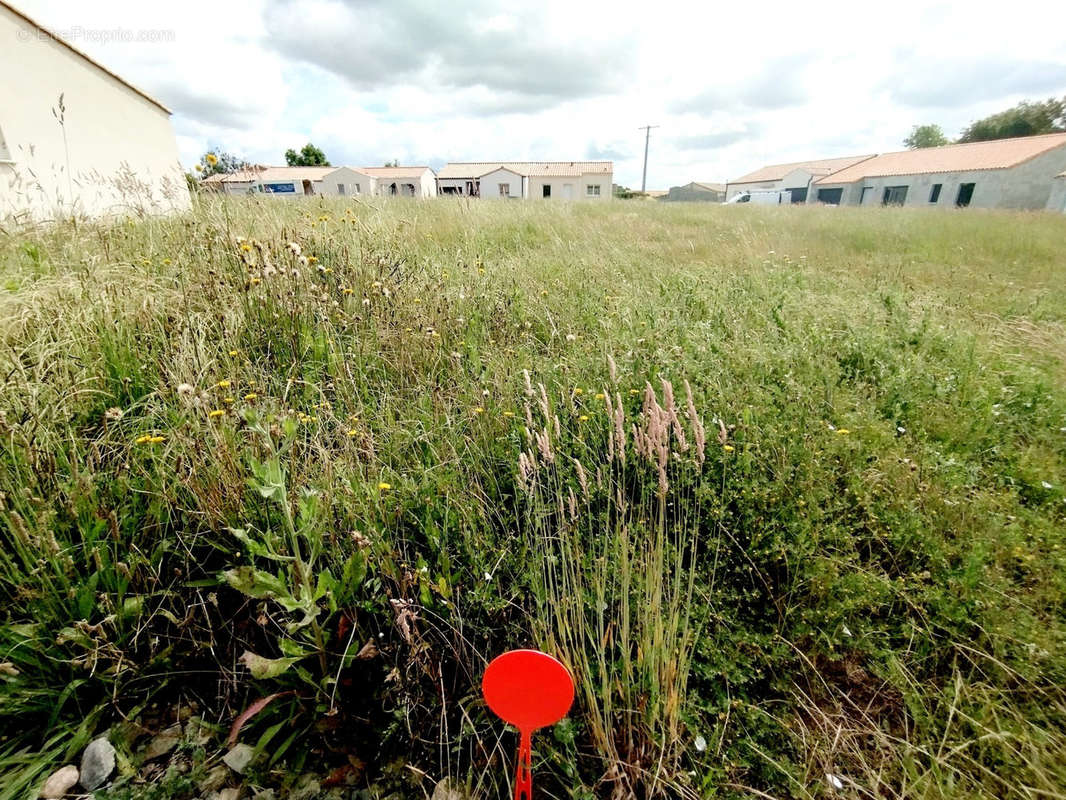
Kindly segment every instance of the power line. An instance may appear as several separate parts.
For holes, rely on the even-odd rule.
[[[641,193],[645,192],[646,188],[646,182],[647,164],[650,135],[650,129],[661,127],[658,125],[648,125],[637,129],[646,131],[646,137],[642,180]]]

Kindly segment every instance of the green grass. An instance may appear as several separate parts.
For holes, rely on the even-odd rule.
[[[263,198],[204,202],[189,216],[0,233],[0,798],[20,796],[106,729],[123,754],[115,797],[138,797],[139,733],[192,706],[221,733],[199,751],[198,771],[214,765],[232,721],[257,699],[282,692],[238,734],[262,750],[253,781],[286,789],[304,773],[342,769],[370,797],[412,797],[447,775],[487,797],[507,797],[514,738],[482,705],[477,685],[487,660],[508,647],[538,645],[558,653],[578,675],[578,701],[568,721],[535,737],[535,779],[544,797],[819,797],[833,795],[828,772],[855,798],[1066,797],[1066,218],[1034,214],[696,207],[642,203],[281,202]],[[177,776],[150,796],[197,796],[193,781]]]

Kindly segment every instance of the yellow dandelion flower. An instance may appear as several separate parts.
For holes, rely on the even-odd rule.
[[[420,298],[414,298],[413,301],[414,304],[419,304],[422,302]]]
[[[203,169],[202,165],[198,164],[194,165],[194,169],[198,172],[202,171]]]
[[[629,392],[630,395],[637,395],[640,393],[639,390],[635,389],[630,389]]]
[[[148,438],[148,443],[155,444],[165,441],[165,436],[161,435],[153,435]]]
[[[257,399],[257,393],[251,392],[244,395],[243,399],[247,401],[251,401]]]
[[[732,445],[726,444],[722,446],[724,451],[729,453],[734,452],[735,448]]]
[[[223,399],[223,402],[227,404],[231,404],[234,402],[234,398],[230,396],[228,396]]]
[[[503,416],[507,418],[511,418],[515,417],[515,413],[511,411],[503,411]]]
[[[485,274],[485,270],[484,268],[480,268],[479,267],[478,272],[480,275],[484,275]]]
[[[583,389],[579,387],[575,387],[573,391],[574,395],[579,395],[583,394]]]
[[[235,349],[233,349],[229,351],[229,356],[234,357],[239,355],[239,351]]]
[[[342,291],[345,295],[349,295],[353,294],[354,290],[351,288],[346,288]]]
[[[580,421],[584,422],[589,420],[589,416],[584,414],[579,416],[579,421]]]
[[[205,160],[207,164],[213,166],[217,164],[218,160],[216,156],[212,153],[207,153],[205,156]]]
[[[384,492],[389,491],[392,487],[390,483],[386,482],[379,482],[378,487],[379,491]]]
[[[163,265],[169,265],[172,263],[170,258],[164,258],[162,261]]]
[[[211,411],[210,411],[208,416],[211,418],[217,418],[223,416],[225,413],[225,411],[221,409],[216,409]]]
[[[605,398],[605,394],[603,393],[597,393],[594,397],[598,400],[604,400]]]
[[[232,385],[230,380],[220,380],[217,384],[218,387],[223,389],[228,388]]]
[[[473,409],[473,414],[478,415],[483,414],[485,409],[483,407],[479,406]]]
[[[850,434],[850,430],[846,428],[840,428],[836,430],[836,434],[839,435],[846,435]]]
[[[317,262],[318,260],[316,256],[312,255],[311,255],[307,257],[308,263],[312,264]]]
[[[257,277],[253,278],[252,278],[250,282],[252,286],[258,285],[261,283],[261,279]]]
[[[242,243],[240,249],[244,252],[249,252],[253,249],[251,245],[247,243]]]
[[[151,438],[151,435],[146,434],[140,436],[135,439],[135,444],[143,444],[148,443]]]
[[[358,435],[358,430],[353,428],[347,431],[347,435],[350,437],[354,437],[354,436]]]

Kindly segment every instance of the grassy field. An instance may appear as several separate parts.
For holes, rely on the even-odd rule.
[[[119,751],[118,778],[96,797],[199,797],[231,738],[258,748],[245,787],[356,786],[364,797],[424,797],[446,776],[481,798],[507,797],[515,739],[482,705],[477,685],[488,658],[515,645],[550,648],[576,671],[579,698],[568,721],[534,738],[534,777],[543,798],[717,797],[1066,798],[1066,218],[1047,215],[818,208],[770,209],[625,203],[281,202],[256,198],[203,203],[189,216],[0,234],[0,800],[23,797],[105,730]],[[180,721],[179,748],[152,761],[144,742]]]

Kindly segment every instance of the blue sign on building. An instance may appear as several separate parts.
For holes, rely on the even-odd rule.
[[[270,183],[268,184],[263,184],[264,191],[270,193],[295,193],[295,187],[293,183]]]

